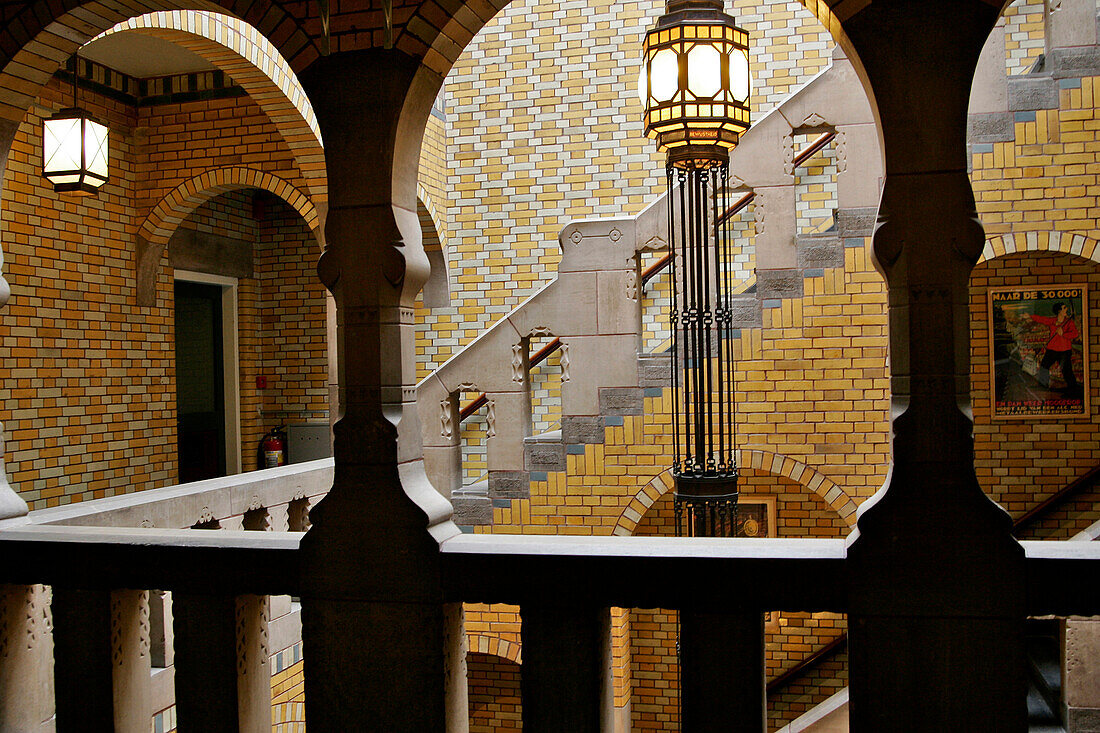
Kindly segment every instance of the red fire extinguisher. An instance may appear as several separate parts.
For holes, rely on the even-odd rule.
[[[287,461],[287,437],[281,426],[270,431],[263,436],[260,443],[262,463],[263,468],[269,468],[286,465]]]

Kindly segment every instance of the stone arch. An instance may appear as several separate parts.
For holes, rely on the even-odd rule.
[[[226,0],[223,5],[211,0],[142,0],[126,5],[96,1],[82,3],[77,0],[59,3],[48,0],[38,0],[27,4],[14,17],[6,18],[0,37],[0,118],[16,126],[54,72],[82,45],[95,36],[133,17],[153,12],[173,10],[193,10],[223,12],[235,16],[236,4]],[[292,69],[301,70],[320,55],[312,40],[301,27],[298,20],[285,11],[277,0],[260,0],[247,6],[240,19],[258,29],[267,29],[266,34]]]
[[[520,643],[506,640],[496,635],[480,634],[468,634],[469,652],[496,656],[517,664],[522,664],[522,648]]]
[[[1100,263],[1099,241],[1080,234],[1056,231],[1038,232],[1034,231],[1017,234],[1011,233],[989,237],[978,263],[985,262],[1004,255],[1027,252],[1047,252],[1071,254]]]
[[[264,36],[257,34],[240,20],[223,14],[204,12],[169,11],[146,14],[124,20],[96,38],[122,32],[139,33],[164,39],[190,51],[211,63],[237,82],[269,118],[294,156],[310,194],[318,203],[327,199],[327,181],[320,129],[313,109],[299,81],[287,62]]]
[[[739,449],[737,453],[738,466],[756,469],[787,478],[810,490],[824,500],[850,527],[855,525],[857,505],[855,501],[837,484],[823,474],[796,459],[767,451],[751,449]],[[634,496],[621,513],[613,531],[614,536],[631,536],[644,515],[658,500],[673,488],[673,480],[670,470],[666,470],[656,476]]]
[[[207,171],[181,184],[162,199],[149,213],[139,227],[135,242],[136,258],[137,299],[139,305],[154,305],[156,281],[162,255],[173,232],[186,217],[208,199],[225,192],[247,188],[256,188],[268,191],[282,199],[300,214],[320,242],[319,211],[307,195],[286,181],[272,174],[245,167],[227,167]]]
[[[449,271],[446,258],[446,235],[431,199],[424,187],[417,183],[417,214],[420,221],[423,248],[430,266],[430,273],[422,289],[423,305],[428,308],[446,307],[450,305]]]

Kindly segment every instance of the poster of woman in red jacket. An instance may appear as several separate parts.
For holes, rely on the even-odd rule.
[[[1084,284],[1033,287],[995,288],[989,292],[991,371],[993,375],[993,418],[1020,418],[1089,416],[1088,387],[1087,291]]]

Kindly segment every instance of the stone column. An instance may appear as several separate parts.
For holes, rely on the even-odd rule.
[[[445,729],[444,619],[437,539],[458,532],[449,520],[450,506],[428,483],[423,470],[415,397],[413,299],[427,277],[427,260],[421,245],[415,195],[417,163],[424,125],[441,81],[402,52],[377,50],[339,53],[318,59],[299,75],[317,115],[325,143],[329,204],[319,276],[336,300],[338,375],[341,414],[334,425],[334,484],[328,495],[311,511],[312,529],[302,540],[303,568],[302,609],[307,715],[311,732],[361,730],[405,732]]]
[[[1065,720],[1068,733],[1095,733],[1100,730],[1100,619],[1075,617],[1067,619],[1064,626],[1063,681],[1063,696],[1065,708]]]
[[[48,620],[48,603],[42,586],[0,585],[0,730],[10,731],[37,730],[54,715],[52,655],[53,651]]]
[[[852,732],[954,730],[1013,732],[1026,730],[1026,684],[1023,653],[1024,571],[1022,550],[1012,536],[1010,517],[984,495],[973,470],[972,424],[969,414],[969,274],[985,243],[967,173],[965,138],[971,81],[982,47],[997,18],[997,8],[979,0],[928,0],[924,2],[875,2],[840,18],[875,95],[885,148],[886,176],[874,242],[875,257],[888,285],[892,385],[893,467],[883,491],[864,504],[848,554],[850,621],[851,727]]]
[[[245,595],[236,598],[236,630],[238,711],[240,731],[250,733],[271,733],[272,694],[268,638],[269,600],[267,596]]]

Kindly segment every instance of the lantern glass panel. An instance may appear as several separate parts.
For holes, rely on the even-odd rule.
[[[54,180],[52,174],[61,173],[71,173],[80,169],[81,165],[81,117],[52,119],[44,121],[43,147],[44,174]],[[55,183],[64,181],[55,180]]]
[[[697,44],[688,52],[688,89],[697,97],[714,97],[721,89],[721,53],[713,46],[702,44]]]
[[[88,171],[93,177],[88,182],[95,186],[101,185],[108,175],[108,128],[91,120],[84,119],[85,133],[84,149],[85,157],[85,163]]]
[[[748,59],[744,50],[734,48],[730,55],[729,67],[730,81],[730,90],[735,100],[743,103],[748,99],[751,89],[751,78]]]
[[[659,51],[655,54],[650,62],[650,92],[653,98],[659,102],[666,102],[672,99],[678,90],[679,74],[678,56],[674,50],[666,48]]]

